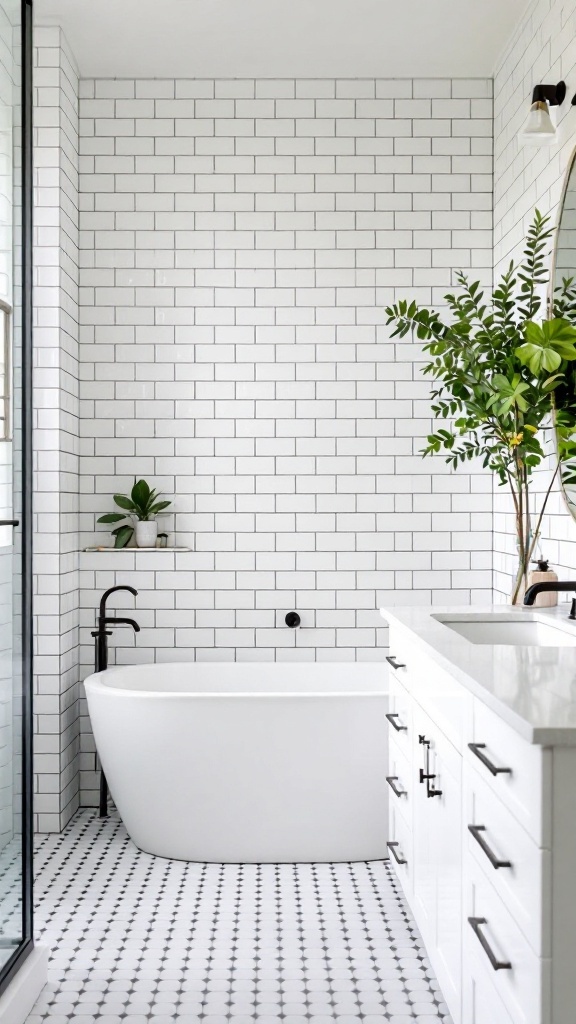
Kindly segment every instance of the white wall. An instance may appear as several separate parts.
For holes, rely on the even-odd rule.
[[[37,164],[44,215],[57,208],[57,223],[37,223],[47,264],[39,272],[37,348],[40,440],[39,597],[38,762],[39,826],[58,829],[77,800],[78,767],[82,767],[82,802],[95,803],[97,780],[92,742],[85,714],[79,755],[77,681],[92,665],[91,629],[98,595],[113,582],[133,582],[139,589],[136,616],[144,627],[137,641],[117,634],[111,660],[233,659],[380,659],[386,640],[375,609],[380,602],[489,600],[491,576],[491,480],[481,473],[448,475],[441,460],[422,462],[417,454],[429,425],[428,386],[419,379],[420,352],[407,342],[390,342],[382,307],[403,294],[438,303],[458,266],[487,282],[491,272],[491,112],[489,81],[86,81],[81,83],[81,347],[76,364],[75,71],[64,40],[51,30],[40,38],[37,138],[48,165]],[[516,139],[535,82],[568,79],[569,98],[576,89],[576,0],[536,0],[505,53],[495,79],[495,239],[497,272],[518,251],[535,206],[554,212],[576,133],[576,111],[565,105],[562,146],[553,151],[519,148]],[[147,476],[175,499],[176,537],[191,552],[80,554],[80,575],[75,553],[99,537],[94,519],[111,508],[112,491],[129,488],[134,474]],[[546,523],[543,550],[566,576],[574,574],[576,530],[557,495]],[[496,588],[508,594],[514,561],[514,531],[503,495],[497,492]],[[306,628],[295,636],[280,624],[287,609],[299,608]],[[82,666],[77,670],[77,603],[82,603]],[[81,429],[78,425],[76,380],[82,379]]]
[[[576,109],[569,104],[576,90],[576,0],[537,0],[531,6],[506,50],[495,77],[494,94],[495,124],[495,169],[494,190],[495,272],[498,277],[513,256],[521,254],[523,239],[536,207],[556,217],[565,172],[576,143]],[[568,85],[568,97],[560,112],[560,145],[551,149],[518,146],[517,134],[527,113],[534,84],[554,82],[565,79]],[[542,550],[557,569],[561,578],[573,578],[576,567],[576,526],[567,512],[561,495],[556,491],[551,501],[542,532]],[[514,522],[507,496],[500,490],[496,494],[495,536],[495,588],[503,596],[510,593],[512,576],[516,562],[514,554]],[[538,485],[543,489],[549,478],[548,473],[541,473]]]
[[[35,633],[36,639],[34,708],[35,712],[36,824],[40,831],[59,831],[78,807],[79,787],[78,622],[79,618],[78,531],[79,474],[78,253],[78,80],[73,58],[59,29],[38,29],[36,38],[35,97],[35,313],[34,336],[35,358]]]
[[[112,642],[111,662],[191,660],[383,660],[387,638],[376,608],[382,603],[488,601],[491,590],[491,481],[477,471],[449,475],[441,459],[423,462],[418,453],[430,425],[428,385],[420,379],[421,350],[407,341],[390,341],[384,306],[404,294],[439,304],[457,266],[489,282],[492,262],[491,83],[485,80],[80,81],[80,184],[77,198],[76,75],[72,56],[58,29],[37,35],[37,418],[37,827],[59,830],[78,804],[94,804],[97,787],[93,742],[77,682],[93,668],[92,631],[99,594],[115,582],[133,583],[139,599],[118,599],[111,607],[133,608],[143,630],[137,637],[118,631]],[[113,507],[111,495],[130,488],[134,475],[145,476],[175,500],[169,530],[186,552],[87,553],[80,550],[108,535],[94,520]],[[297,607],[305,627],[296,635],[283,625],[284,614]],[[78,605],[82,646],[78,654]]]
[[[146,477],[175,501],[169,531],[190,553],[82,554],[83,671],[90,670],[95,603],[105,586],[121,580],[139,588],[136,616],[143,628],[136,641],[125,631],[114,636],[117,662],[184,659],[381,660],[387,640],[377,608],[381,603],[487,601],[491,591],[491,482],[481,472],[450,475],[441,459],[423,462],[418,453],[430,428],[429,385],[420,376],[421,351],[408,340],[391,342],[384,307],[399,295],[439,303],[460,267],[489,282],[492,262],[492,84],[485,80],[369,80],[280,80],[81,81],[81,544],[108,539],[94,519],[113,508],[112,493],[129,490],[135,474]],[[96,781],[87,723],[83,724],[83,801],[94,800]],[[305,627],[296,635],[283,625],[284,614],[296,607]]]

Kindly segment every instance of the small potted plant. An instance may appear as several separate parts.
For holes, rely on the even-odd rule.
[[[112,535],[115,539],[114,544],[115,548],[124,548],[129,544],[135,533],[136,545],[141,548],[155,548],[158,531],[158,525],[155,516],[162,512],[172,504],[167,500],[158,500],[158,490],[151,490],[146,480],[140,480],[135,482],[129,497],[124,495],[114,495],[114,501],[119,508],[124,509],[123,513],[109,513],[100,517],[96,522],[106,524],[117,524],[129,518],[135,521],[135,526],[125,523],[112,530]]]

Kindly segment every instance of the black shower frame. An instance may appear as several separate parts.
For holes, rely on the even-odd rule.
[[[4,991],[33,949],[33,743],[32,686],[33,629],[32,608],[32,495],[33,491],[32,454],[32,280],[33,142],[33,19],[32,0],[21,0],[22,63],[21,106],[22,130],[22,360],[22,475],[21,515],[22,541],[21,569],[22,577],[22,836],[23,858],[22,893],[22,941],[13,954],[0,971],[0,995]]]

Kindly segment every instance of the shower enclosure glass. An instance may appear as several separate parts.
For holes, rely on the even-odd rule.
[[[31,752],[32,730],[31,705],[31,387],[31,275],[30,271],[31,103],[31,5],[23,0],[0,0],[0,993],[32,947],[32,861]]]

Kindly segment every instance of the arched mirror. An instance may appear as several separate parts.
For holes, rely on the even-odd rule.
[[[576,150],[572,156],[566,175],[560,207],[551,274],[550,299],[551,315],[564,317],[576,323]],[[576,363],[568,363],[568,376],[566,382],[555,390],[556,416],[556,439],[561,461],[561,484],[568,509],[576,520]]]

